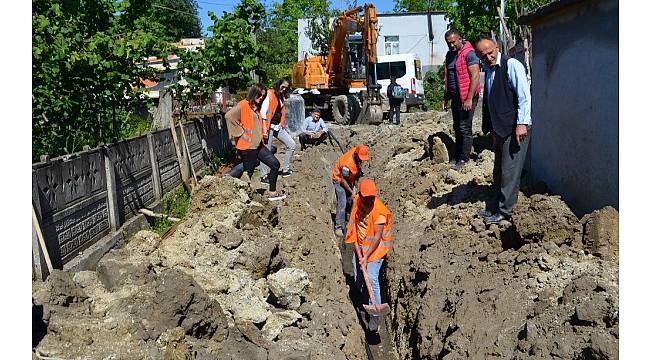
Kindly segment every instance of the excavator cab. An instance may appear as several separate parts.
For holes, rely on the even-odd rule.
[[[326,56],[314,56],[304,59],[293,66],[292,78],[294,86],[308,91],[302,94],[306,106],[313,104],[326,109],[331,109],[335,121],[342,124],[361,123],[380,124],[382,120],[381,100],[374,67],[377,62],[377,18],[374,5],[366,4],[344,11],[333,23],[328,43],[328,52]]]

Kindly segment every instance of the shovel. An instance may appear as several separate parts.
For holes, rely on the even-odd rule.
[[[363,306],[366,312],[371,315],[376,316],[383,316],[389,313],[390,309],[387,303],[377,304],[374,294],[374,289],[373,289],[367,273],[366,267],[360,266],[372,304],[373,305],[364,304]],[[362,256],[358,246],[357,247],[356,243],[354,247],[357,255],[357,259],[359,262]]]

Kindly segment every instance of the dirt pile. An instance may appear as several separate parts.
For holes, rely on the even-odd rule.
[[[479,124],[476,120],[473,162],[459,171],[453,170],[438,156],[440,143],[449,144],[451,119],[430,114],[417,119],[406,117],[404,128],[381,127],[364,131],[353,129],[350,134],[340,134],[348,144],[365,143],[369,145],[371,158],[367,175],[376,180],[382,197],[395,215],[393,250],[385,273],[392,311],[389,323],[398,359],[517,358],[618,359],[618,289],[617,238],[618,220],[616,210],[607,207],[579,220],[559,197],[541,194],[521,195],[511,224],[485,226],[478,213],[490,196],[489,188],[492,178],[493,154],[486,149],[488,142],[478,134]]]
[[[75,274],[56,272],[43,283],[33,283],[34,306],[42,312],[43,339],[37,339],[35,352],[41,356],[69,358],[174,359],[363,359],[363,333],[357,322],[345,288],[338,252],[329,223],[329,198],[313,199],[311,211],[303,211],[294,219],[292,206],[303,208],[306,198],[293,200],[278,206],[261,203],[261,196],[242,181],[227,177],[206,177],[190,205],[192,212],[171,237],[161,241],[155,233],[142,231],[123,248],[112,251],[101,260],[96,271],[86,271]],[[290,193],[292,185],[289,181],[285,186]]]
[[[33,283],[35,354],[61,358],[184,359],[366,359],[366,343],[377,360],[404,359],[514,358],[617,359],[618,343],[618,213],[609,207],[578,219],[558,196],[521,192],[512,223],[486,226],[478,214],[490,196],[493,158],[489,138],[478,133],[480,116],[476,116],[474,150],[470,164],[456,172],[447,163],[453,139],[450,114],[420,113],[403,115],[403,125],[331,127],[345,150],[361,142],[370,145],[370,163],[363,166],[365,175],[376,180],[381,197],[394,214],[393,247],[382,275],[387,285],[382,298],[391,305],[391,313],[381,326],[379,338],[370,338],[350,301],[351,249],[341,245],[333,235],[333,190],[329,173],[340,152],[337,147],[323,145],[295,153],[292,164],[293,176],[279,179],[279,188],[289,196],[278,204],[270,204],[261,197],[259,180],[254,176],[251,184],[227,177],[204,177],[200,191],[192,197],[189,216],[164,240],[150,232],[141,232],[122,249],[113,250],[102,259],[97,270],[71,274],[56,272],[44,283]]]

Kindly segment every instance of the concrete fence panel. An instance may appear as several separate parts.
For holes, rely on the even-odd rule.
[[[35,164],[32,169],[33,204],[53,266],[59,268],[70,259],[89,246],[95,241],[110,232],[110,225],[106,178],[104,168],[104,156],[102,148],[81,153],[71,158],[57,158],[47,163]],[[41,251],[34,254],[34,263],[37,272],[43,270],[45,264]],[[38,249],[38,242],[35,238],[33,248]]]
[[[144,221],[138,209],[158,207],[163,196],[181,184],[181,172],[170,128],[98,148],[53,159],[44,163],[32,164],[32,203],[38,221],[32,224],[33,273],[36,278],[44,279],[47,275],[45,256],[39,244],[36,228],[40,226],[53,267],[60,269],[68,268],[74,271],[93,268],[104,253],[121,243],[136,226]],[[191,161],[197,174],[206,166],[206,154],[215,151],[222,156],[228,153],[231,147],[222,114],[212,117],[183,124],[189,153],[185,149],[179,126],[176,130],[181,151],[181,163],[190,175],[189,161]]]

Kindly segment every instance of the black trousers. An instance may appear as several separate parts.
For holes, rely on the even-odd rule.
[[[519,146],[517,143],[514,132],[505,138],[493,137],[493,142],[495,158],[493,173],[494,198],[491,205],[488,205],[488,210],[494,212],[497,210],[507,216],[511,216],[517,201],[522,170],[524,165],[531,134],[531,129],[529,126],[528,134]]]
[[[472,125],[474,113],[478,100],[478,96],[475,96],[472,100],[472,106],[469,112],[462,109],[462,103],[459,96],[452,96],[452,101],[451,106],[453,121],[453,127],[455,135],[455,161],[469,161],[472,145]]]
[[[238,151],[243,161],[245,171],[248,173],[249,178],[252,177],[254,170],[257,166],[258,160],[270,168],[269,177],[269,191],[272,192],[276,191],[276,187],[280,164],[278,159],[273,154],[262,142],[257,149],[241,150]]]
[[[400,122],[400,112],[401,102],[389,102],[389,110],[388,117],[389,123],[398,124],[399,126]]]
[[[328,132],[323,132],[320,137],[319,137],[315,139],[310,137],[305,133],[303,133],[299,134],[299,141],[301,146],[301,150],[305,150],[307,144],[311,144],[318,145],[325,141],[328,137]]]

